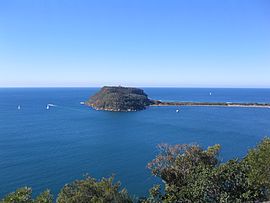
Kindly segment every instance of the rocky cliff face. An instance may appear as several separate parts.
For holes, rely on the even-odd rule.
[[[146,108],[146,106],[148,106],[153,103],[152,102],[144,92],[142,89],[117,86],[106,86],[102,88],[101,89],[101,90],[91,97],[86,103],[88,105],[98,110],[117,111],[133,111],[142,110]]]

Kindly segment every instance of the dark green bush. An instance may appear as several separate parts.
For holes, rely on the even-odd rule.
[[[16,191],[9,194],[3,199],[2,198],[1,203],[52,203],[53,201],[53,197],[49,190],[47,190],[42,193],[34,199],[32,199],[32,189],[28,187],[24,187],[16,190]]]
[[[113,176],[107,179],[103,177],[101,181],[96,181],[96,179],[89,177],[84,178],[86,179],[81,180],[77,180],[70,184],[65,185],[60,192],[57,199],[57,203],[111,203],[128,203],[132,201],[128,195],[127,191],[124,189],[120,191],[120,183],[113,183]]]
[[[270,138],[265,138],[257,147],[251,150],[243,160],[231,160],[225,163],[220,164],[218,160],[218,154],[221,146],[216,145],[205,150],[196,145],[177,145],[173,146],[165,145],[160,145],[160,154],[151,162],[148,165],[154,175],[162,179],[164,183],[164,192],[162,193],[157,186],[151,189],[148,199],[143,202],[252,202],[269,200],[270,166]]]

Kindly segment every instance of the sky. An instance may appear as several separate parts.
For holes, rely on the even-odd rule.
[[[270,0],[264,0],[137,0],[4,0],[0,0],[0,87],[85,87],[109,85],[168,87],[241,87],[270,88]]]

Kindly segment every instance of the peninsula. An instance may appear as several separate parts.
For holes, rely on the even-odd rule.
[[[171,102],[167,101],[153,100],[149,99],[146,93],[142,89],[136,88],[117,86],[104,86],[101,90],[91,97],[85,104],[97,110],[114,111],[135,111],[142,110],[149,106],[212,106],[235,107],[257,107],[270,108],[270,103],[248,103],[238,102],[240,103],[234,102],[188,102],[176,101]]]
[[[169,102],[156,100],[152,100],[152,102],[151,106],[216,106],[233,107],[259,107],[270,108],[270,103],[255,103],[233,102],[176,102]]]

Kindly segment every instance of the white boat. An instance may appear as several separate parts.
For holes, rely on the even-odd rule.
[[[21,106],[19,104],[17,108],[19,111],[21,108]]]
[[[47,111],[50,107],[48,104],[46,107]]]
[[[84,102],[80,102],[81,105],[84,105],[86,103]]]
[[[209,95],[211,96],[212,94],[210,91]]]
[[[176,112],[177,114],[179,111],[179,109],[177,109]]]

